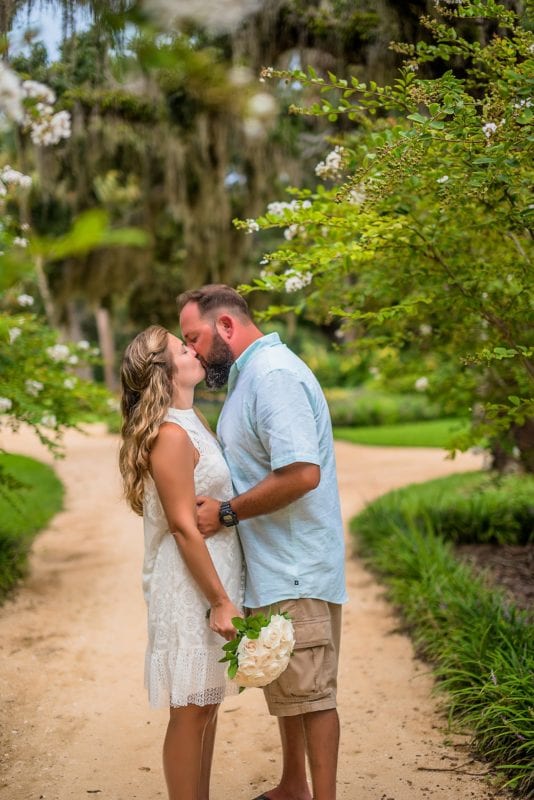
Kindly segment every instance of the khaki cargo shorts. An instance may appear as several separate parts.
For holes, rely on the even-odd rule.
[[[249,609],[252,614],[260,612],[267,613],[287,612],[291,616],[295,631],[296,644],[287,668],[279,678],[264,688],[264,692],[270,714],[276,716],[291,716],[336,708],[336,696],[341,626],[341,605],[317,599],[302,598],[278,602],[266,607]]]

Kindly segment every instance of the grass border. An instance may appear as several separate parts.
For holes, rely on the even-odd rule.
[[[507,601],[501,591],[492,589],[466,565],[455,559],[451,545],[435,534],[430,521],[418,525],[408,518],[392,524],[388,534],[373,532],[372,517],[380,498],[351,520],[350,528],[366,561],[387,585],[389,600],[399,607],[419,655],[430,662],[437,680],[436,689],[442,693],[450,718],[473,732],[473,750],[490,762],[502,777],[504,786],[525,797],[534,797],[534,708],[532,689],[532,678],[534,667],[534,628],[525,612],[520,611]],[[359,526],[359,519],[366,514],[365,525]]]
[[[13,453],[0,452],[0,471],[2,475],[2,484],[0,492],[0,604],[27,572],[29,555],[34,538],[63,507],[64,487],[53,468],[33,458]]]

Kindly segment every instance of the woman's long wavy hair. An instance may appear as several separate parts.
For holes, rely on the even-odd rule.
[[[173,388],[173,368],[168,349],[168,333],[162,326],[154,325],[137,335],[125,350],[121,368],[121,383],[122,389],[121,406],[123,421],[121,433],[122,437],[119,459],[119,466],[123,481],[125,496],[133,510],[139,515],[143,514],[144,483],[149,467],[150,453],[160,427],[171,403]]]

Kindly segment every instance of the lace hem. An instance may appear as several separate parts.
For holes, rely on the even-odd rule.
[[[201,706],[221,703],[226,695],[237,694],[239,690],[236,684],[226,678],[226,664],[219,663],[218,659],[222,657],[222,648],[218,647],[187,650],[183,649],[173,652],[159,650],[151,652],[147,650],[145,661],[145,687],[148,691],[150,707],[155,708],[181,707],[191,704]]]

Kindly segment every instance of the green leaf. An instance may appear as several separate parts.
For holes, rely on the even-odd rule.
[[[408,114],[407,119],[422,124],[426,124],[428,121],[428,117],[424,116],[421,114],[417,112],[414,113],[409,115]]]
[[[237,663],[230,665],[227,673],[229,678],[232,679],[234,678],[237,672],[238,667]]]

